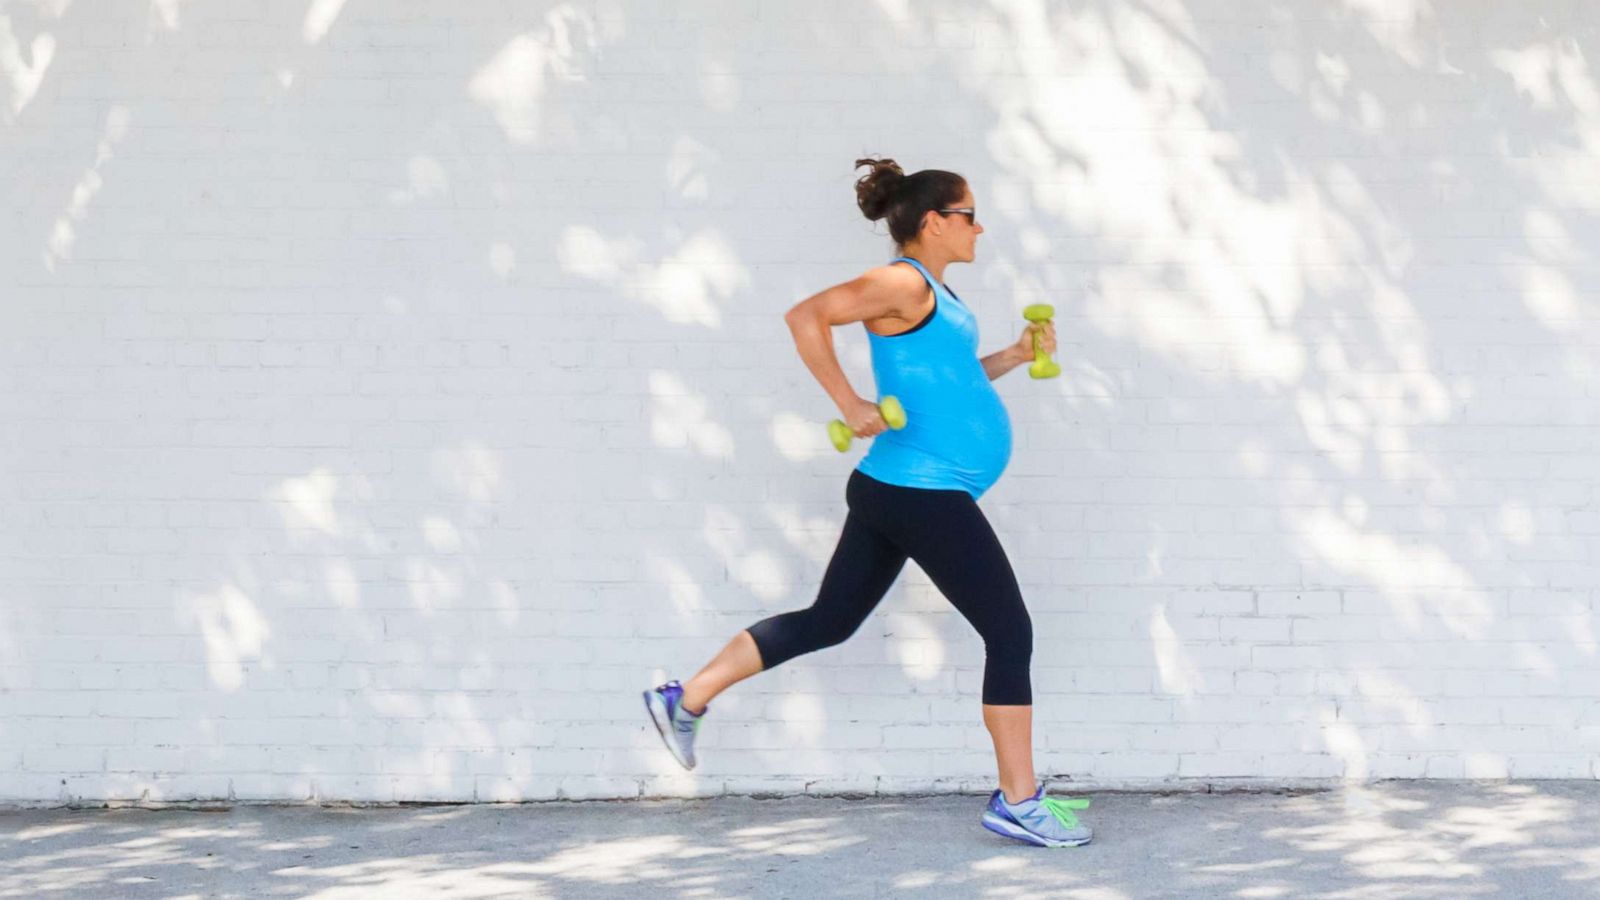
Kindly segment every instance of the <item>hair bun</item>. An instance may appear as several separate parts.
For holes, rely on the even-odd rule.
[[[901,167],[892,159],[857,159],[855,167],[872,166],[871,171],[856,182],[856,190],[858,205],[867,219],[875,221],[886,216],[894,198],[895,190],[906,177]]]

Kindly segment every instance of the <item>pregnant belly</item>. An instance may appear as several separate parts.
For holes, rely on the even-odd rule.
[[[1009,416],[996,395],[992,400],[985,399],[955,408],[926,407],[918,411],[908,406],[907,417],[918,426],[913,434],[908,424],[906,438],[930,455],[979,478],[989,473],[996,477],[1009,460],[1012,447],[1012,435]]]

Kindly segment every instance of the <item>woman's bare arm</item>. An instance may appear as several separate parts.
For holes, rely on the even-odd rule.
[[[786,313],[785,320],[791,331],[801,358],[852,428],[858,427],[852,416],[863,417],[863,402],[876,414],[875,403],[863,400],[848,382],[834,350],[831,329],[839,325],[892,316],[900,316],[907,301],[918,296],[917,287],[924,283],[916,271],[899,266],[885,266],[870,271],[858,278],[823,291],[797,304]]]

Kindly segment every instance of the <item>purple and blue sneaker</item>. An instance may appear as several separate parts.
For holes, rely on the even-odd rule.
[[[1033,796],[1015,804],[1006,803],[1002,790],[994,790],[982,819],[983,826],[989,830],[1007,837],[1044,847],[1074,847],[1088,844],[1092,838],[1092,830],[1078,821],[1074,811],[1085,809],[1091,804],[1087,799],[1062,799],[1046,798],[1042,784]]]
[[[690,712],[682,706],[683,689],[679,681],[674,680],[643,692],[645,704],[658,732],[674,757],[685,769],[693,769],[696,763],[693,745],[704,715],[709,711],[709,705],[698,715]]]

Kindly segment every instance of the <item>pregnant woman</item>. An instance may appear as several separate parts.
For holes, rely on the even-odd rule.
[[[738,634],[687,683],[672,681],[645,692],[646,707],[668,748],[686,769],[695,766],[693,743],[712,699],[728,687],[759,672],[848,639],[880,601],[910,558],[983,637],[986,657],[982,688],[983,718],[995,747],[1000,785],[992,794],[980,821],[993,832],[1044,847],[1086,845],[1093,834],[1073,813],[1088,801],[1050,799],[1036,782],[1032,756],[1031,621],[1007,556],[976,502],[998,479],[1010,458],[1012,439],[1009,417],[991,381],[1034,358],[1034,331],[1048,353],[1056,347],[1051,323],[1030,324],[1016,344],[980,359],[976,317],[941,280],[948,263],[973,261],[979,226],[972,192],[961,175],[929,169],[907,176],[892,159],[856,161],[872,170],[856,183],[857,203],[869,220],[887,219],[899,258],[796,304],[785,316],[800,356],[836,405],[852,434],[875,441],[846,484],[848,516],[812,607],[763,619]],[[859,321],[867,328],[878,395],[898,397],[906,417],[904,428],[890,431],[877,404],[852,389],[834,353],[831,328]]]

